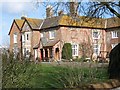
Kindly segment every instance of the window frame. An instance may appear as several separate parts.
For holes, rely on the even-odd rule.
[[[118,38],[118,32],[116,31],[111,31],[112,37],[113,38]]]
[[[99,55],[100,51],[100,46],[101,45],[97,44],[93,44],[93,52],[98,55]],[[96,45],[98,46],[96,47],[95,45]],[[96,53],[96,51],[97,51],[97,52]]]
[[[94,39],[100,39],[100,32],[98,31],[92,31],[92,38]],[[94,33],[97,32],[98,34],[97,38],[95,36],[94,38]]]
[[[26,40],[29,41],[29,34],[27,32],[26,36]]]
[[[75,43],[73,43],[72,46],[72,56],[78,56],[79,54],[79,45]]]
[[[55,31],[49,31],[49,39],[54,39],[55,37]],[[54,32],[54,36],[52,35]]]
[[[13,36],[13,42],[16,43],[17,43],[17,37],[18,39],[17,33],[14,33]]]
[[[44,34],[42,33],[40,33],[40,37],[43,38],[44,36]]]

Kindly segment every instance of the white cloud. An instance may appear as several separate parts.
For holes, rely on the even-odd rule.
[[[13,14],[17,14],[28,13],[29,12],[34,8],[32,3],[30,2],[6,2],[8,3],[3,3],[3,12]]]

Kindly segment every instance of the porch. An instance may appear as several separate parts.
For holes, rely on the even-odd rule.
[[[41,42],[38,48],[35,49],[34,47],[35,60],[40,59],[38,61],[46,62],[50,62],[57,61],[61,60],[61,53],[60,44],[59,40],[54,40],[56,41],[50,41],[46,43],[43,43]]]

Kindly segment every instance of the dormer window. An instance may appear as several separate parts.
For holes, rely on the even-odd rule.
[[[116,31],[112,31],[111,34],[112,34],[112,38],[118,38],[118,32]]]
[[[54,39],[55,37],[55,31],[49,31],[49,39]]]
[[[17,43],[17,33],[14,33],[13,35],[14,43]]]

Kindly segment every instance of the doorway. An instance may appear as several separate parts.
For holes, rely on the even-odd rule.
[[[56,48],[55,51],[55,59],[57,60],[61,59],[59,57],[59,48]]]
[[[41,60],[43,60],[43,49],[40,49],[41,55]]]

